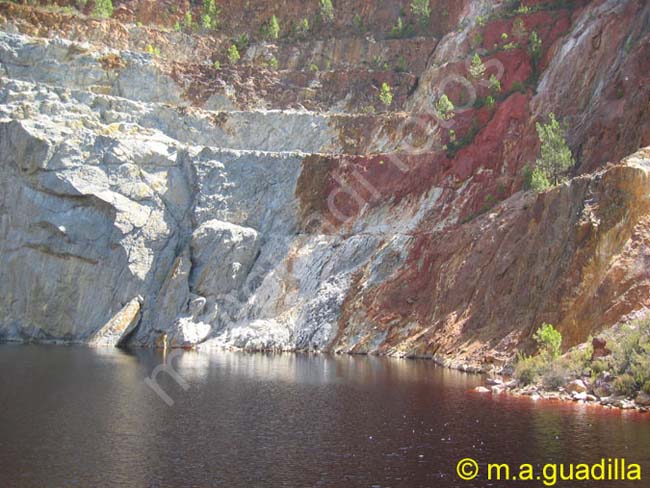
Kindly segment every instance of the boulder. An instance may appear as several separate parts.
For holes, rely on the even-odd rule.
[[[650,406],[650,395],[644,392],[639,392],[635,400],[635,403],[639,406],[644,406],[642,407]]]
[[[492,386],[504,385],[503,384],[503,380],[502,380],[499,378],[487,378],[485,381],[486,384]]]
[[[576,379],[567,384],[565,388],[566,391],[571,394],[575,393],[579,393],[579,394],[588,392],[587,391],[587,387],[583,381],[579,379]]]
[[[601,398],[606,397],[610,397],[613,393],[613,389],[612,384],[615,378],[614,376],[610,374],[605,372],[598,376],[598,378],[593,382],[592,392],[597,396]]]
[[[175,324],[173,330],[167,335],[167,344],[173,348],[190,348],[206,340],[212,331],[212,327],[208,324],[201,322],[195,322],[189,317],[181,317]]]
[[[141,297],[136,297],[129,302],[89,339],[88,344],[92,346],[107,346],[120,347],[125,345],[129,337],[134,331],[139,324],[142,299]]]
[[[217,220],[211,220],[204,223],[193,232],[191,245],[193,266],[190,278],[190,283],[193,289],[203,296],[208,296],[228,292],[241,286],[257,255],[260,245],[258,233],[253,228],[248,228]]]
[[[586,401],[588,398],[588,396],[586,392],[573,392],[571,396],[573,401]]]
[[[593,350],[591,359],[592,361],[598,358],[606,357],[611,355],[611,350],[607,348],[607,341],[604,339],[595,337],[592,342]]]

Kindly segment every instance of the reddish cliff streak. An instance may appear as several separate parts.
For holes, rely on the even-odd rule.
[[[233,90],[232,103],[236,109],[265,108],[366,112],[334,123],[344,154],[316,154],[305,157],[296,188],[301,233],[349,236],[379,221],[388,229],[379,249],[397,233],[406,233],[404,258],[376,255],[354,272],[330,349],[425,356],[437,355],[476,360],[511,354],[542,321],[556,324],[571,345],[584,340],[590,333],[616,323],[630,313],[650,305],[650,223],[648,191],[648,150],[643,150],[627,162],[609,166],[650,143],[650,5],[640,1],[607,2],[603,0],[573,2],[570,9],[553,2],[527,1],[522,4],[540,9],[529,13],[498,12],[479,18],[473,1],[435,1],[428,37],[384,42],[391,64],[403,56],[409,72],[389,67],[346,67],[346,47],[354,61],[375,52],[375,39],[365,39],[351,20],[357,12],[365,20],[368,32],[383,37],[409,2],[338,2],[334,27],[315,24],[312,43],[295,43],[311,53],[295,59],[292,41],[279,42],[275,52],[288,69],[276,71],[259,65],[228,66],[224,56],[229,36],[185,36],[145,25],[140,36],[124,28],[119,22],[138,20],[170,26],[181,19],[183,10],[155,9],[156,1],[119,1],[114,21],[81,20],[9,4],[0,5],[0,15],[14,19],[17,28],[33,35],[68,35],[120,48],[141,48],[148,39],[168,55],[156,63],[183,88],[186,101],[203,107],[211,97]],[[522,192],[522,168],[535,160],[539,145],[534,124],[552,111],[568,124],[569,142],[579,163],[570,183],[538,196]],[[316,15],[317,2],[276,1],[272,10],[263,2],[222,1],[224,33],[235,34],[244,11],[252,36],[273,12],[280,15],[284,26]],[[332,48],[332,68],[313,73],[306,65],[324,54],[317,41],[328,42],[332,28],[342,37],[355,37]],[[449,131],[433,115],[434,104],[443,92],[458,106],[470,105],[454,117]],[[371,113],[385,109],[376,97],[383,82],[393,87],[392,111],[407,109],[423,123],[402,125],[407,115]],[[471,80],[474,100],[466,85],[448,81],[468,77],[468,60],[477,51],[488,68],[484,80]],[[424,153],[378,151],[407,138],[431,146]],[[370,285],[367,281],[383,259],[392,264],[385,280]],[[531,54],[529,34],[537,32],[543,44],[538,59]],[[193,39],[173,58],[176,35]],[[485,81],[492,73],[500,76],[501,91],[490,88]],[[288,274],[293,276],[295,255],[286,258]],[[436,58],[436,52],[454,51],[450,60]],[[488,95],[496,99],[493,108],[485,102]]]

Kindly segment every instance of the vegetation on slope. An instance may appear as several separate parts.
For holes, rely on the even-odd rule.
[[[614,396],[634,398],[641,394],[650,395],[650,319],[642,319],[620,327],[611,331],[603,336],[607,338],[594,341],[591,337],[588,342],[569,351],[564,355],[560,355],[562,336],[552,325],[545,324],[535,333],[534,338],[538,345],[538,354],[531,356],[520,355],[515,368],[514,375],[520,386],[534,385],[545,390],[557,391],[561,389],[566,390],[569,383],[578,380],[584,384],[587,392],[599,398]],[[594,351],[593,343],[613,343],[611,352],[603,346],[600,351]]]

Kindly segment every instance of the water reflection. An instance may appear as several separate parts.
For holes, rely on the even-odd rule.
[[[169,375],[161,375],[160,384],[175,401],[171,408],[143,382],[166,359],[162,351],[10,346],[0,348],[0,486],[161,486],[288,487],[301,486],[484,487],[486,480],[459,483],[453,471],[458,460],[469,455],[483,462],[537,463],[552,462],[596,462],[602,457],[625,456],[650,468],[650,429],[648,419],[562,404],[552,405],[504,396],[493,398],[472,392],[480,378],[438,368],[432,362],[344,356],[208,352],[180,352],[173,365],[190,387],[184,391]]]

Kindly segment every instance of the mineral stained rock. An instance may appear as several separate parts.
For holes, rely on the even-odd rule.
[[[0,339],[10,341],[58,341],[116,345],[230,347],[260,350],[313,350],[432,357],[446,364],[499,363],[519,349],[542,322],[555,323],[571,345],[650,306],[650,148],[650,13],[650,3],[635,1],[525,2],[529,10],[478,0],[432,2],[447,12],[409,38],[384,39],[379,28],[409,2],[337,2],[337,6],[368,17],[365,34],[346,24],[314,28],[313,38],[274,43],[252,40],[235,67],[222,60],[229,34],[193,35],[130,22],[172,25],[175,18],[142,1],[118,2],[114,19],[103,20],[8,3],[0,4]],[[552,112],[567,123],[569,143],[579,163],[568,182],[538,195],[522,190],[522,169],[538,155],[535,123]],[[436,104],[444,92],[457,108],[454,116],[440,124]],[[467,70],[474,53],[480,52],[487,71],[484,81],[471,78]],[[283,12],[288,19],[302,19],[301,2],[288,1]],[[377,97],[383,82],[393,87],[392,106],[383,106]],[[249,11],[252,33],[266,2],[254,2]],[[533,30],[541,41],[537,51],[529,44]],[[161,56],[144,53],[147,43],[155,45]],[[500,79],[499,90],[486,81],[491,73]],[[273,57],[281,66],[275,71],[264,64]]]

